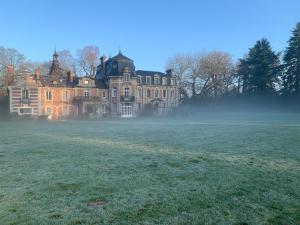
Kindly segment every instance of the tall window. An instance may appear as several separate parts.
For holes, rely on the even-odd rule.
[[[151,93],[150,89],[147,89],[147,97],[150,98],[151,97]]]
[[[138,76],[137,81],[137,83],[142,83],[141,78],[141,76]]]
[[[141,98],[142,98],[142,89],[140,88],[138,88],[138,97]]]
[[[117,97],[117,89],[118,88],[114,87],[112,89],[112,97]]]
[[[159,97],[159,93],[158,89],[155,89],[155,98],[158,98]]]
[[[151,84],[151,77],[146,77],[146,84]]]
[[[157,85],[159,84],[159,79],[160,78],[156,77],[154,79],[154,84]]]
[[[46,93],[46,100],[52,100],[52,94],[51,90],[47,90]]]
[[[174,78],[171,78],[171,85],[175,85],[175,83]]]
[[[126,82],[128,82],[130,78],[130,75],[127,73],[125,73],[124,78]]]
[[[87,89],[84,90],[84,95],[85,97],[89,97],[90,95],[89,90]]]
[[[107,113],[106,106],[107,105],[102,105],[102,112],[103,114]]]
[[[51,113],[51,107],[47,107],[46,112],[47,115],[50,115]]]
[[[175,97],[174,96],[174,91],[172,89],[171,94],[171,98]]]
[[[66,90],[62,92],[62,100],[65,101],[67,100],[68,96],[68,94]]]
[[[162,84],[165,85],[167,84],[167,82],[166,78],[163,78],[162,80]]]
[[[127,86],[124,90],[125,99],[126,98],[130,97],[129,96],[129,88]]]
[[[104,90],[102,93],[102,97],[105,98],[106,96],[106,94]]]
[[[29,90],[27,89],[23,89],[22,92],[22,98],[27,100],[28,98],[29,100]]]
[[[113,103],[112,106],[112,112],[117,112],[117,103]]]
[[[163,98],[166,98],[166,90],[164,88],[163,93]]]

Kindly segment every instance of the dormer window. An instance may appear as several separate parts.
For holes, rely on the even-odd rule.
[[[171,85],[175,85],[175,83],[174,78],[171,78]]]
[[[138,76],[137,79],[137,83],[140,83],[138,84],[142,83],[142,81],[141,76]]]
[[[167,79],[164,77],[162,80],[162,85],[167,85]]]
[[[87,85],[89,84],[89,81],[88,80],[84,80],[84,84]]]
[[[151,77],[147,76],[146,79],[146,84],[150,85],[151,83]]]
[[[124,75],[125,82],[128,82],[130,79],[130,74],[127,73],[125,74]]]
[[[159,84],[159,77],[155,76],[154,80],[154,84],[157,85]]]
[[[112,97],[117,97],[117,89],[118,88],[114,87],[112,89]]]

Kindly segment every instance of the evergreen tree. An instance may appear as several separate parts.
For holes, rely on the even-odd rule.
[[[292,35],[290,38],[288,42],[288,46],[283,57],[285,69],[283,76],[283,92],[288,95],[300,95],[300,23],[297,23],[296,28],[292,31]]]
[[[280,73],[280,63],[279,54],[275,53],[272,49],[268,40],[266,38],[261,40],[257,41],[253,48],[250,48],[248,55],[244,59],[240,59],[239,72],[242,78],[243,82],[243,93],[248,94],[261,94],[272,93],[276,92],[276,86]]]

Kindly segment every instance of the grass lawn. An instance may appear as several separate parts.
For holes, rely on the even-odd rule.
[[[194,119],[138,119],[94,121],[32,122],[28,121],[0,122],[0,225],[85,224],[150,224],[188,225],[197,224],[300,224],[300,114],[240,114],[210,115],[206,114]]]

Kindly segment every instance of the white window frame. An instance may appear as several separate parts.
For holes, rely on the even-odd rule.
[[[46,90],[46,100],[50,101],[51,99],[52,101],[52,90]]]

